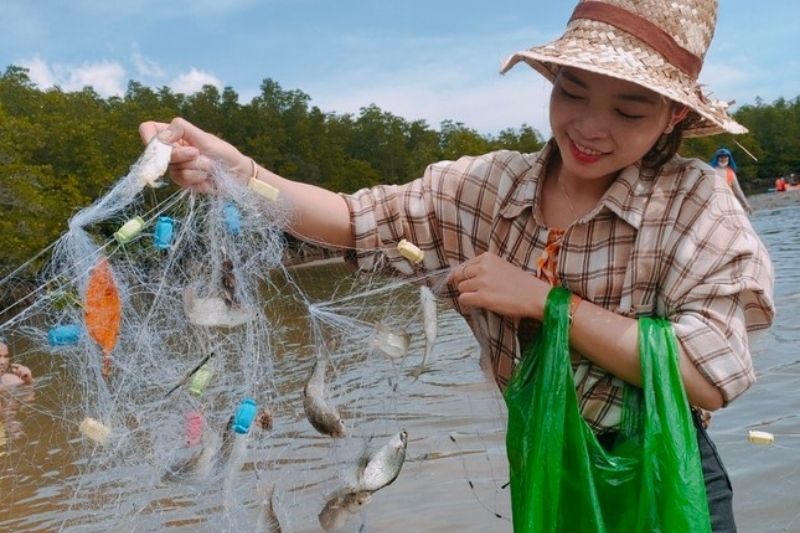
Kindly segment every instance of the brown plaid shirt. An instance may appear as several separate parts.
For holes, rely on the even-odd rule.
[[[623,170],[594,209],[567,227],[556,260],[557,278],[565,288],[596,304],[624,316],[658,315],[669,319],[685,352],[705,377],[720,389],[726,404],[746,390],[755,380],[746,331],[769,327],[774,315],[772,296],[774,273],[768,254],[727,185],[703,162],[676,156],[656,173],[634,165]],[[547,244],[549,230],[543,222],[540,200],[547,161],[557,148],[552,140],[540,153],[526,154],[504,151],[429,165],[423,177],[403,185],[375,187],[344,196],[351,212],[359,268],[369,270],[387,265],[406,276],[416,271],[394,248],[402,238],[414,243],[426,253],[418,269],[429,272],[453,267],[484,252],[490,252],[533,274]],[[580,356],[573,362],[576,388],[584,418],[598,432],[620,424],[623,382]],[[504,387],[520,355],[516,321],[483,310],[465,317],[484,348],[500,387]],[[458,310],[452,289],[447,295]]]

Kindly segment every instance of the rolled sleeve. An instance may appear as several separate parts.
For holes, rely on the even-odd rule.
[[[773,267],[766,250],[729,191],[713,186],[710,179],[701,184],[692,201],[686,203],[674,229],[674,246],[668,261],[669,268],[663,280],[666,312],[673,325],[678,339],[689,358],[706,378],[719,389],[726,405],[747,390],[756,379],[748,343],[748,331],[767,328],[775,318],[772,297],[774,277]]]
[[[717,298],[712,302],[696,305],[687,304],[671,318],[677,338],[688,357],[709,382],[718,388],[726,405],[747,390],[756,380],[749,349],[747,335],[744,328],[744,317],[736,298]]]
[[[384,185],[361,190],[351,195],[342,195],[350,211],[351,223],[356,249],[351,258],[358,269],[369,270],[390,268],[408,276],[415,272],[415,268],[396,248],[403,238],[418,247],[424,254],[421,269],[432,270],[443,268],[446,264],[441,245],[441,225],[433,205],[431,187],[437,184],[433,171],[428,171],[424,177],[403,185]]]
[[[476,157],[463,157],[455,161],[445,161],[429,165],[422,177],[404,185],[383,185],[362,190],[350,195],[343,195],[349,209],[356,249],[351,258],[359,269],[368,270],[388,267],[407,275],[414,273],[416,269],[395,248],[403,238],[419,247],[424,253],[422,264],[418,267],[426,271],[433,271],[453,266],[490,249],[493,227],[504,202],[531,168],[531,162],[524,156],[516,152],[500,151]]]

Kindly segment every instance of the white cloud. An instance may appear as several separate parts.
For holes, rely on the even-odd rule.
[[[20,62],[21,66],[28,69],[31,81],[41,88],[49,88],[56,84],[54,74],[46,62],[37,56],[32,59],[23,61]]]
[[[529,72],[516,77],[497,77],[478,84],[453,85],[431,83],[430,78],[412,80],[408,79],[388,80],[383,83],[359,84],[357,90],[353,90],[353,86],[340,86],[342,90],[322,91],[314,97],[314,104],[326,111],[357,114],[360,108],[372,103],[384,110],[409,120],[426,119],[432,127],[438,128],[442,120],[449,119],[459,122],[482,133],[496,133],[503,129],[520,127],[525,122],[547,136],[549,131],[548,108],[550,84]]]
[[[124,94],[125,73],[125,69],[119,64],[115,62],[105,61],[94,63],[85,63],[79,67],[73,69],[69,72],[67,81],[64,83],[63,88],[68,91],[73,91],[80,90],[87,86],[91,86],[98,94],[104,97],[113,96],[118,96]]]
[[[205,85],[212,85],[220,89],[223,85],[220,79],[210,73],[193,68],[187,73],[181,74],[168,84],[175,92],[187,94],[191,94],[197,92]]]
[[[142,77],[159,78],[164,78],[167,74],[156,61],[147,58],[137,51],[135,51],[132,56],[132,60],[138,75]]]
[[[30,80],[43,89],[57,85],[66,91],[78,91],[90,85],[99,95],[105,97],[122,95],[124,92],[125,70],[119,63],[108,61],[103,61],[92,63],[86,62],[79,66],[60,64],[49,64],[38,56],[32,59],[19,61],[22,66],[29,69]]]
[[[380,108],[409,120],[424,119],[437,128],[442,120],[449,118],[485,134],[529,124],[547,137],[549,131],[548,108],[551,84],[523,64],[504,76],[498,74],[503,53],[473,44],[469,47],[463,42],[440,43],[437,53],[429,53],[422,60],[412,64],[398,65],[370,60],[338,71],[334,76],[303,83],[315,104],[323,110],[341,113],[357,113],[359,108],[374,102]]]
[[[548,105],[551,86],[543,77],[522,64],[504,76],[499,75],[500,62],[511,53],[536,40],[537,31],[529,28],[509,29],[501,33],[470,35],[468,40],[462,37],[405,38],[394,36],[352,35],[347,36],[348,49],[353,53],[334,70],[299,80],[295,83],[313,97],[313,103],[325,111],[341,113],[358,113],[359,108],[374,102],[380,108],[409,120],[424,119],[436,129],[444,118],[457,121],[484,134],[494,134],[505,128],[519,128],[523,123],[534,127],[545,136],[549,135]]]

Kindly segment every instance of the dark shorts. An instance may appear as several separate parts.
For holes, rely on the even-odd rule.
[[[716,448],[702,425],[698,414],[693,413],[694,424],[697,429],[697,438],[706,488],[712,529],[712,533],[736,533],[736,529],[732,507],[732,486],[728,475],[722,463]],[[598,436],[598,440],[606,449],[610,449],[616,439],[616,434],[612,432]]]
[[[736,528],[732,506],[732,499],[733,495],[732,486],[727,472],[724,467],[714,444],[700,423],[699,416],[695,413],[693,417],[697,431],[697,436],[708,500],[712,529],[713,533],[736,533]]]

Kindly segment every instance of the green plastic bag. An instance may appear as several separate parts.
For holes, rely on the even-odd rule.
[[[514,531],[518,533],[585,532],[710,532],[710,522],[706,494],[695,429],[679,372],[677,343],[670,323],[662,319],[639,319],[639,337],[643,388],[626,387],[622,422],[617,441],[610,453],[603,448],[579,412],[568,345],[568,310],[570,294],[566,289],[553,288],[548,297],[543,325],[536,340],[528,347],[505,392],[508,414],[507,451],[510,468],[511,492]]]

